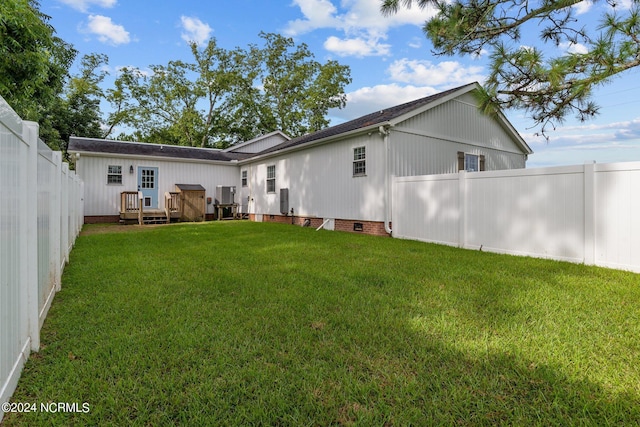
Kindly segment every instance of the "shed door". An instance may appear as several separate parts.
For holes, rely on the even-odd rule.
[[[143,208],[150,209],[157,209],[158,205],[158,191],[157,187],[158,171],[158,167],[138,167],[138,191],[141,191],[143,196]]]

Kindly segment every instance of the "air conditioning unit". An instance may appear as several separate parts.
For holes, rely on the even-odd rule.
[[[215,205],[230,205],[234,204],[234,195],[236,191],[236,186],[224,186],[218,185],[220,186],[216,186],[216,194]]]

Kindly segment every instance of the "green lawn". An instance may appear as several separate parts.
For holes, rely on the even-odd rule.
[[[640,275],[573,264],[465,250],[410,241],[301,228],[288,225],[233,222],[130,228],[130,232],[82,235],[78,239],[42,333],[42,350],[30,357],[12,401],[37,403],[38,413],[5,415],[5,425],[295,425],[542,425],[635,425],[640,423]],[[89,403],[89,413],[42,413],[40,403]]]

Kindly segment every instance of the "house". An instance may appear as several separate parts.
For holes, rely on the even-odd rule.
[[[524,168],[531,149],[503,115],[486,116],[480,113],[473,92],[479,85],[473,83],[373,113],[292,140],[280,132],[274,132],[223,150],[204,149],[151,144],[130,143],[71,137],[68,151],[77,156],[77,172],[85,183],[85,221],[90,222],[120,219],[123,192],[141,190],[145,209],[165,209],[171,200],[159,195],[174,192],[176,184],[202,185],[209,199],[214,199],[217,186],[235,187],[235,201],[241,211],[255,221],[275,221],[378,234],[390,234],[392,230],[390,177],[450,173],[462,170],[473,171]],[[215,203],[210,203],[206,215],[212,216]]]

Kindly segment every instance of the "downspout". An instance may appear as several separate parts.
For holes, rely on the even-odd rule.
[[[247,203],[247,213],[249,216],[253,210],[254,219],[255,221],[255,216],[256,214],[255,209],[255,205],[253,191],[253,174],[254,176],[253,168],[254,166],[252,162],[250,165],[248,175],[249,173],[249,193]]]
[[[390,213],[391,193],[390,189],[389,164],[389,154],[390,150],[389,137],[390,133],[389,129],[389,125],[382,125],[379,127],[379,131],[383,138],[384,146],[385,166],[384,203],[384,226],[385,232],[392,236],[392,230],[390,224]]]

